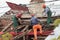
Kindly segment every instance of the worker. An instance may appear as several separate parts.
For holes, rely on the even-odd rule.
[[[47,23],[48,27],[49,25],[52,21],[51,17],[52,15],[52,13],[49,7],[47,7],[44,3],[42,7],[44,8],[44,9],[43,13],[47,14]]]
[[[38,23],[39,21],[37,17],[36,18],[35,14],[30,15],[32,16],[31,19],[31,24],[32,26]]]
[[[38,22],[37,18],[33,17],[36,15],[32,14],[31,13],[31,18],[29,28],[29,30],[33,28],[32,27],[35,23],[34,24],[34,20],[36,21],[37,19]],[[36,19],[36,20],[35,20],[35,19]]]
[[[37,40],[37,29],[41,30],[40,31],[40,34],[42,34],[42,25],[39,24],[39,21],[37,17],[36,18],[34,14],[33,13],[31,20],[31,25],[33,26],[34,36],[34,40]]]
[[[22,23],[22,19],[21,21],[22,13],[18,13],[17,15],[16,13],[16,16],[18,19],[20,23],[21,25]]]
[[[17,31],[16,28],[20,25],[21,21],[20,23],[21,20],[19,20],[22,15],[20,14],[15,14],[17,15],[13,15],[12,19],[14,28],[15,31]]]

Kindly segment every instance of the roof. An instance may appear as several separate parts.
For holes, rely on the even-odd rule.
[[[19,10],[28,11],[28,7],[26,7],[19,5],[13,3],[7,2],[6,2],[11,9],[14,10]]]

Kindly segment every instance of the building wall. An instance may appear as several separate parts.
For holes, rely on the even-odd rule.
[[[31,0],[31,2],[43,2],[45,0]]]
[[[43,3],[34,3],[27,6],[29,6],[28,9],[29,7],[29,12],[32,13],[36,14],[38,16],[42,16],[42,10],[43,12],[42,4],[45,4]]]

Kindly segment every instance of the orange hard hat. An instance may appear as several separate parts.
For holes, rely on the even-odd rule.
[[[35,14],[31,14],[31,16],[35,16]]]
[[[46,5],[44,4],[41,6],[44,8],[46,8]]]
[[[19,18],[23,15],[19,13],[15,15],[17,16],[15,17]]]

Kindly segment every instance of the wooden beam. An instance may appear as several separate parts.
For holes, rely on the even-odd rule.
[[[12,21],[10,24],[8,24],[4,29],[3,28],[1,32],[3,32],[10,27],[13,23]]]
[[[22,37],[25,36],[28,31],[24,32],[23,33],[18,35],[13,38],[14,39],[16,39],[17,37],[17,39]]]
[[[21,31],[22,32],[23,32],[28,29],[28,25]]]
[[[0,29],[3,29],[5,27],[0,27]]]
[[[45,39],[46,37],[47,36],[42,36],[44,37],[40,36],[36,38],[38,38],[38,39],[42,38]],[[35,38],[30,38],[33,39]]]
[[[21,17],[21,19],[28,19],[32,18],[28,16],[26,17]],[[11,17],[6,16],[8,17],[0,17],[0,19],[7,18],[9,19]],[[47,16],[43,16],[45,17],[37,17],[40,19],[47,18]],[[53,18],[60,17],[60,16],[54,16],[50,17]]]
[[[25,27],[25,25],[21,25],[17,27],[17,29],[21,29],[21,28]]]
[[[28,30],[19,35],[16,36],[12,39],[16,39],[17,37],[17,39],[22,37],[28,34],[32,29],[31,29],[29,30]]]

